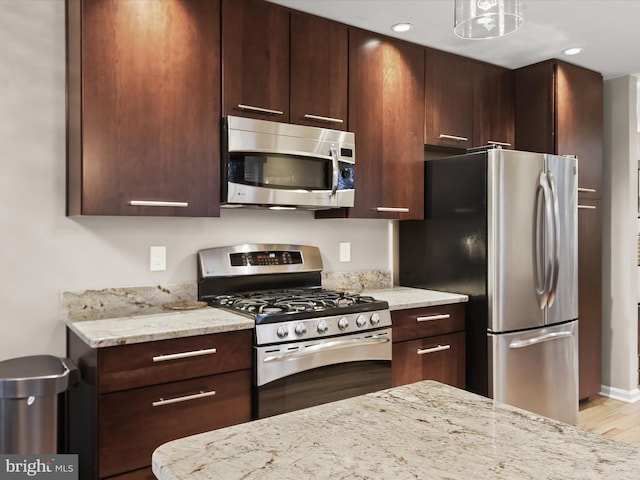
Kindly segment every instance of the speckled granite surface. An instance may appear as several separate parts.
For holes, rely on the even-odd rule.
[[[431,381],[425,381],[172,441],[159,447],[153,454],[153,472],[161,480],[298,479],[473,479],[538,480],[637,479],[640,471],[640,452],[638,448],[509,406],[498,404],[489,399]]]
[[[253,320],[224,310],[208,307],[197,310],[174,312],[163,308],[163,304],[177,301],[197,299],[197,286],[195,281],[165,285],[115,288],[62,293],[61,320],[91,347],[96,348],[236,330],[254,328]],[[380,272],[336,273],[322,285],[326,288],[343,288],[387,301],[393,310],[467,301],[467,296],[402,287],[388,287],[386,273]]]

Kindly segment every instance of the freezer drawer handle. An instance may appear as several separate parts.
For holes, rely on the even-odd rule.
[[[530,346],[536,344],[548,341],[569,337],[573,336],[573,333],[569,331],[564,331],[562,332],[554,332],[543,335],[536,337],[524,340],[517,340],[510,343],[509,348],[522,348]]]
[[[180,359],[198,356],[213,354],[217,353],[217,348],[209,348],[211,349],[206,349],[170,354],[154,356],[153,358],[153,362],[159,362],[171,360]]]
[[[418,355],[422,355],[441,351],[448,350],[452,347],[449,343],[448,345],[439,345],[435,347],[428,348],[422,349],[418,349],[417,352]]]
[[[243,104],[238,104],[237,107],[241,110],[254,112],[267,114],[272,115],[282,115],[285,113],[282,111],[265,108],[259,107]]]
[[[152,402],[152,406],[154,407],[167,405],[197,399],[208,397],[216,395],[216,391],[208,391],[206,392],[200,391],[200,393],[194,394],[168,399],[159,398],[160,400]]]
[[[449,314],[436,314],[434,315],[419,317],[416,318],[416,321],[421,322],[437,320],[447,319],[451,317],[451,315]]]

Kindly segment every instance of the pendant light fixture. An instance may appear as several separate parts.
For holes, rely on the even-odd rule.
[[[515,31],[523,22],[521,0],[454,0],[454,33],[459,37],[467,39],[487,39],[499,37]]]

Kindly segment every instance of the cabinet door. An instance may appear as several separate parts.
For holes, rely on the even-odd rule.
[[[393,344],[392,379],[393,387],[423,380],[434,380],[460,388],[465,388],[465,336],[464,331],[452,334],[406,341]]]
[[[158,385],[104,395],[99,398],[98,413],[99,473],[101,478],[145,467],[151,465],[151,456],[156,447],[171,440],[243,422],[250,421],[250,390],[251,382],[250,369],[241,371]]]
[[[372,218],[423,219],[423,174],[424,152],[423,140],[424,70],[424,50],[416,45],[381,37],[372,33],[356,29],[349,29],[349,129],[356,134],[356,189],[355,206],[349,210],[349,217]]]
[[[219,216],[219,133],[216,124],[220,115],[219,96],[219,5],[217,1],[173,0],[158,2],[142,2],[130,0],[70,1],[68,8],[68,103],[69,127],[68,172],[68,215],[152,215]]]
[[[555,69],[552,61],[547,61],[518,69],[514,71],[515,90],[515,139],[516,149],[526,151],[556,154],[555,135]]]
[[[291,64],[290,119],[291,123],[343,130],[347,130],[348,43],[348,30],[346,25],[298,12],[291,12]]]
[[[427,48],[426,53],[425,95],[425,123],[424,144],[461,148],[468,148],[472,146],[473,110],[473,85],[474,61],[455,55]]]
[[[234,115],[285,122],[289,122],[289,11],[279,6],[259,0],[222,0],[222,105],[223,115]]]
[[[557,153],[561,155],[575,155],[578,159],[578,180],[581,197],[590,198],[602,198],[603,136],[604,127],[603,122],[603,80],[602,75],[596,72],[558,61],[557,70]]]
[[[602,243],[601,232],[602,224],[601,200],[581,199],[579,203],[578,216],[578,303],[579,361],[579,400],[600,393],[601,383],[601,364],[602,336],[601,332],[602,314]]]
[[[508,148],[513,148],[514,142],[514,91],[511,71],[501,67],[477,62],[474,67],[474,93],[473,146],[480,146],[493,144]]]

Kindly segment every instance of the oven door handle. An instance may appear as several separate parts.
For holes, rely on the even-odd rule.
[[[361,338],[341,340],[339,339],[325,342],[306,347],[302,350],[291,351],[275,355],[265,357],[262,361],[265,363],[293,359],[315,354],[321,352],[345,348],[360,346],[368,346],[391,342],[390,336],[384,336],[373,336],[365,339]]]

